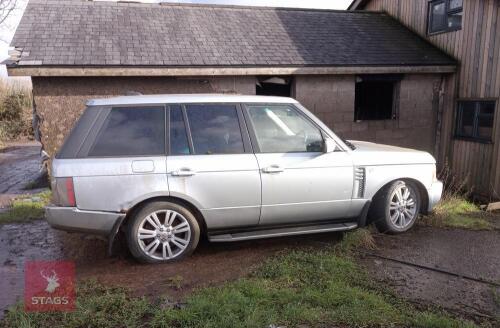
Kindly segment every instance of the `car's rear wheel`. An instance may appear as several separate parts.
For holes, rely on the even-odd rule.
[[[129,248],[133,256],[141,262],[150,263],[157,263],[168,262],[180,259],[192,253],[198,244],[200,233],[199,225],[195,217],[189,210],[178,204],[164,201],[160,201],[150,203],[140,209],[131,219],[127,227],[127,240]]]
[[[380,192],[374,200],[373,208],[371,214],[373,221],[380,232],[395,234],[405,232],[412,228],[416,221],[420,212],[421,200],[420,194],[418,188],[414,183],[407,181],[400,180],[392,183],[386,187]]]

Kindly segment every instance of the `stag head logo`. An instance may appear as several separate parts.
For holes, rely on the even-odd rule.
[[[53,293],[60,285],[58,282],[59,279],[55,271],[56,270],[52,270],[52,275],[46,275],[43,270],[39,272],[41,273],[40,274],[47,282],[47,286],[45,290],[45,291],[49,293]]]

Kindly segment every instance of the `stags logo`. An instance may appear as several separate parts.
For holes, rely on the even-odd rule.
[[[74,288],[75,272],[75,267],[73,262],[63,261],[28,261],[25,265],[25,310],[30,312],[53,311],[69,311],[74,310],[75,304],[75,292]]]
[[[53,293],[60,285],[58,282],[59,278],[58,278],[56,273],[55,270],[52,270],[52,276],[48,276],[43,273],[43,269],[40,273],[43,278],[46,279],[47,283],[47,287],[46,287],[45,291],[49,293]]]

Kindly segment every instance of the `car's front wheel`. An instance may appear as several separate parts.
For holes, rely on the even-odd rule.
[[[386,233],[391,233],[395,234],[407,231],[414,225],[419,215],[421,203],[421,199],[419,191],[416,185],[412,182],[399,180],[392,183],[386,187],[379,193],[375,199],[371,213],[372,218],[379,231]]]
[[[150,263],[155,263],[168,262],[180,259],[192,253],[198,244],[200,233],[199,225],[195,217],[189,210],[178,204],[164,201],[158,201],[147,204],[135,213],[128,224],[127,229],[127,240],[129,248],[133,256],[141,262]]]

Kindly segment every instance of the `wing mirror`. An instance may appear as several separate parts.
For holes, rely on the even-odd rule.
[[[324,141],[324,152],[327,153],[333,152],[336,151],[337,147],[337,146],[336,142],[333,139],[329,138],[325,138]]]

